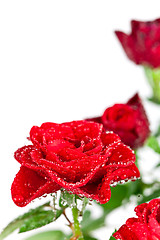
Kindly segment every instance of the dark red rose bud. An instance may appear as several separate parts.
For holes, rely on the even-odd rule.
[[[142,21],[134,21],[136,20],[131,21],[131,26],[132,30],[130,34],[128,35],[122,32],[118,31],[115,32],[115,33],[119,40],[123,48],[129,59],[136,63],[154,68],[160,67],[160,19],[155,19],[157,20],[144,22]]]
[[[23,207],[36,198],[46,194],[55,192],[62,188],[75,194],[96,200],[101,203],[105,203],[109,200],[111,195],[110,186],[115,184],[123,180],[134,180],[140,176],[139,172],[135,164],[135,156],[132,150],[123,144],[118,136],[112,132],[104,133],[102,124],[85,121],[75,121],[61,124],[49,123],[45,123],[40,127],[34,126],[30,132],[30,140],[32,141],[32,145],[22,147],[15,152],[15,158],[21,165],[21,167],[13,182],[11,190],[13,201],[19,206]]]
[[[115,233],[113,234],[114,238],[122,240],[159,240],[160,238],[160,199],[153,199],[148,203],[144,203],[140,205],[135,208],[136,216],[137,214],[138,218],[129,218],[124,225],[121,226],[119,230]]]
[[[107,108],[103,114],[102,117],[93,118],[88,120],[93,121],[97,122],[97,120],[102,123],[105,130],[106,131],[112,131],[119,135],[121,139],[125,144],[130,146],[130,147],[135,149],[143,145],[144,141],[146,140],[149,135],[150,132],[148,119],[146,114],[141,100],[138,94],[136,94],[125,104],[116,104],[111,107]]]

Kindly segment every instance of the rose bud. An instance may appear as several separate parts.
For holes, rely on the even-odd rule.
[[[108,202],[111,196],[110,186],[121,181],[134,180],[140,176],[139,172],[135,164],[135,154],[129,147],[123,144],[118,136],[112,132],[104,132],[102,124],[85,121],[74,121],[60,124],[52,123],[44,123],[39,127],[35,126],[31,128],[30,135],[31,145],[22,147],[15,152],[15,159],[22,165],[14,180],[11,188],[12,198],[16,205],[23,207],[36,198],[46,194],[55,192],[62,188],[74,194],[75,194],[96,200],[101,203],[105,203]]]
[[[149,127],[149,122],[146,114],[141,100],[138,94],[136,94],[125,104],[116,104],[111,107],[107,108],[101,117],[87,119],[87,120],[102,123],[105,131],[112,131],[120,136],[121,139],[125,144],[130,146],[130,147],[135,149],[143,145],[145,141],[149,135],[150,132]]]
[[[137,217],[138,218],[129,218],[124,225],[121,226],[119,230],[115,233],[113,235],[114,238],[121,240],[159,240],[160,238],[160,199],[153,199],[148,203],[144,203],[136,207],[135,210]]]
[[[149,83],[152,89],[153,95],[152,100],[158,103],[160,103],[160,19],[157,19],[153,21],[134,21],[136,20],[131,21],[131,27],[132,29],[130,34],[126,34],[120,31],[115,31],[115,33],[119,40],[126,54],[130,60],[137,64],[142,65],[144,66],[145,72]]]

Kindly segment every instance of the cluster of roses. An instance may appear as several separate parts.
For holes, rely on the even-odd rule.
[[[15,203],[19,206],[24,206],[34,199],[46,193],[51,193],[63,188],[76,194],[92,198],[102,203],[109,201],[110,197],[110,187],[111,183],[118,182],[122,180],[134,179],[139,177],[139,172],[135,164],[135,156],[132,150],[124,144],[130,145],[133,149],[142,145],[149,134],[149,123],[144,108],[137,93],[133,98],[129,100],[127,104],[117,104],[110,108],[106,109],[102,117],[95,118],[84,121],[75,121],[68,123],[59,124],[51,123],[45,123],[40,127],[32,127],[30,134],[30,139],[34,145],[25,146],[19,149],[15,153],[15,158],[21,164],[21,168],[14,181],[12,187],[12,196]]]
[[[102,116],[88,119],[80,121],[76,121],[59,124],[53,123],[44,123],[39,127],[35,126],[31,128],[30,135],[31,145],[22,147],[15,152],[15,159],[21,164],[21,168],[15,178],[11,189],[13,201],[19,206],[23,207],[36,198],[46,194],[55,192],[62,188],[77,195],[93,199],[101,203],[107,203],[111,196],[110,186],[115,183],[122,181],[135,180],[141,176],[135,164],[135,155],[132,149],[135,149],[143,145],[150,133],[148,119],[141,100],[137,93],[125,104],[116,104],[106,109]],[[137,64],[142,64],[156,68],[160,66],[160,19],[152,22],[144,22],[132,21],[132,32],[129,36],[120,32],[116,32],[119,39],[129,58]],[[136,240],[152,240],[160,239],[160,200],[156,199],[148,203],[139,205],[135,210],[137,214],[138,218],[130,218],[113,236],[118,239],[127,240],[133,239]]]

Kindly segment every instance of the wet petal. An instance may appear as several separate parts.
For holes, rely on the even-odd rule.
[[[103,126],[101,124],[97,124],[92,122],[84,121],[72,121],[74,122],[70,122],[72,123],[70,124],[74,133],[75,138],[78,139],[82,139],[86,137],[87,136],[91,138],[91,139],[95,139],[97,138],[99,139],[101,135]]]
[[[112,132],[108,132],[108,130],[106,133],[102,133],[101,138],[102,142],[105,147],[109,147],[111,145],[116,143],[121,142],[120,137],[116,134]]]
[[[120,229],[115,233],[113,235],[114,238],[122,240],[140,240],[131,229],[126,226],[128,225],[123,224],[125,225],[122,225]]]
[[[149,216],[149,219],[148,226],[152,234],[153,235],[154,235],[158,238],[160,239],[160,225],[152,215],[150,218]]]
[[[111,196],[111,192],[109,183],[108,179],[107,182],[105,178],[101,181],[103,182],[99,185],[98,194],[98,200],[101,204],[105,204],[106,203],[110,200]]]
[[[140,205],[135,208],[135,211],[138,217],[139,218],[129,218],[126,222],[113,236],[117,239],[128,239],[126,235],[130,236],[131,232],[133,235],[133,239],[142,240],[156,240],[160,239],[160,199],[153,199],[148,203],[144,203]]]
[[[73,193],[78,195],[82,197],[86,197],[93,200],[99,201],[98,194],[98,184],[96,183],[89,183],[83,187],[73,189],[72,191]]]
[[[29,146],[25,146],[21,148],[20,148],[15,152],[14,156],[17,161],[22,164],[23,163],[29,163],[33,164],[32,155],[32,153],[36,153],[38,158],[42,158],[42,155],[40,151],[36,149],[33,145],[27,145]]]
[[[40,126],[42,127],[38,127],[36,126],[32,127],[31,131],[30,132],[30,138],[32,142],[32,143],[41,148],[45,145],[49,143],[47,142],[53,140],[57,139],[61,139],[66,137],[70,137],[73,138],[74,136],[72,130],[70,126],[63,124],[49,123],[45,123]]]
[[[114,165],[112,166],[116,165],[123,166],[132,165],[134,164],[136,159],[135,160],[135,155],[132,149],[127,146],[121,143],[118,143],[114,148],[110,157],[109,156],[109,161],[106,163],[109,165]]]
[[[110,185],[115,185],[120,182],[123,181],[127,181],[131,179],[136,180],[140,175],[138,170],[133,164],[133,166],[126,168],[115,169],[115,170],[108,172],[104,178],[103,178],[102,182],[99,186],[99,190],[98,195],[99,201],[102,205],[110,200],[111,194]]]
[[[45,194],[51,193],[56,191],[61,188],[54,182],[44,177],[36,171],[30,169],[23,166],[22,166],[19,171],[14,180],[11,188],[12,198],[16,205],[21,207],[25,206],[30,202],[36,198],[37,198]]]

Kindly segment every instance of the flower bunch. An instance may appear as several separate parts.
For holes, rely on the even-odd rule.
[[[63,188],[77,195],[97,200],[100,204],[108,202],[111,196],[110,185],[124,180],[135,179],[139,177],[139,172],[135,164],[135,156],[132,150],[121,142],[120,138],[112,132],[102,132],[103,128],[101,124],[84,121],[75,121],[61,124],[49,123],[45,123],[40,127],[34,126],[30,132],[30,139],[34,145],[25,146],[19,149],[15,153],[15,158],[21,165],[20,171],[16,176],[11,188],[13,201],[19,206],[25,206],[34,199],[48,193],[53,193]]]
[[[160,126],[155,133],[151,132],[148,117],[141,99],[138,92],[125,103],[118,103],[106,108],[104,112],[101,116],[89,118],[85,120],[81,120],[62,123],[61,124],[50,122],[43,123],[40,127],[34,126],[31,128],[29,138],[30,144],[22,147],[17,150],[14,155],[15,159],[20,163],[20,169],[14,179],[11,188],[12,199],[17,206],[24,207],[37,198],[44,196],[51,196],[52,200],[36,208],[31,210],[13,221],[4,229],[0,235],[0,240],[2,240],[16,229],[20,232],[24,232],[44,226],[55,221],[62,215],[68,223],[72,233],[68,235],[61,231],[46,232],[46,233],[34,236],[30,240],[42,239],[71,240],[98,240],[92,236],[92,231],[105,225],[106,217],[114,210],[129,202],[138,205],[135,209],[137,217],[129,218],[113,235],[110,239],[130,240],[156,240],[160,239],[160,182],[156,179],[151,179],[148,183],[145,178],[139,171],[139,147],[148,147],[154,150],[155,154],[160,154]],[[130,35],[116,30],[116,34],[123,48],[130,60],[137,64],[143,65],[152,87],[153,93],[152,100],[157,103],[160,102],[160,19],[148,22],[131,21],[132,30]],[[87,204],[92,201],[102,208],[102,215],[94,220],[90,211],[86,209]],[[72,216],[72,221],[65,210],[71,208]],[[159,162],[154,168],[159,169]]]

